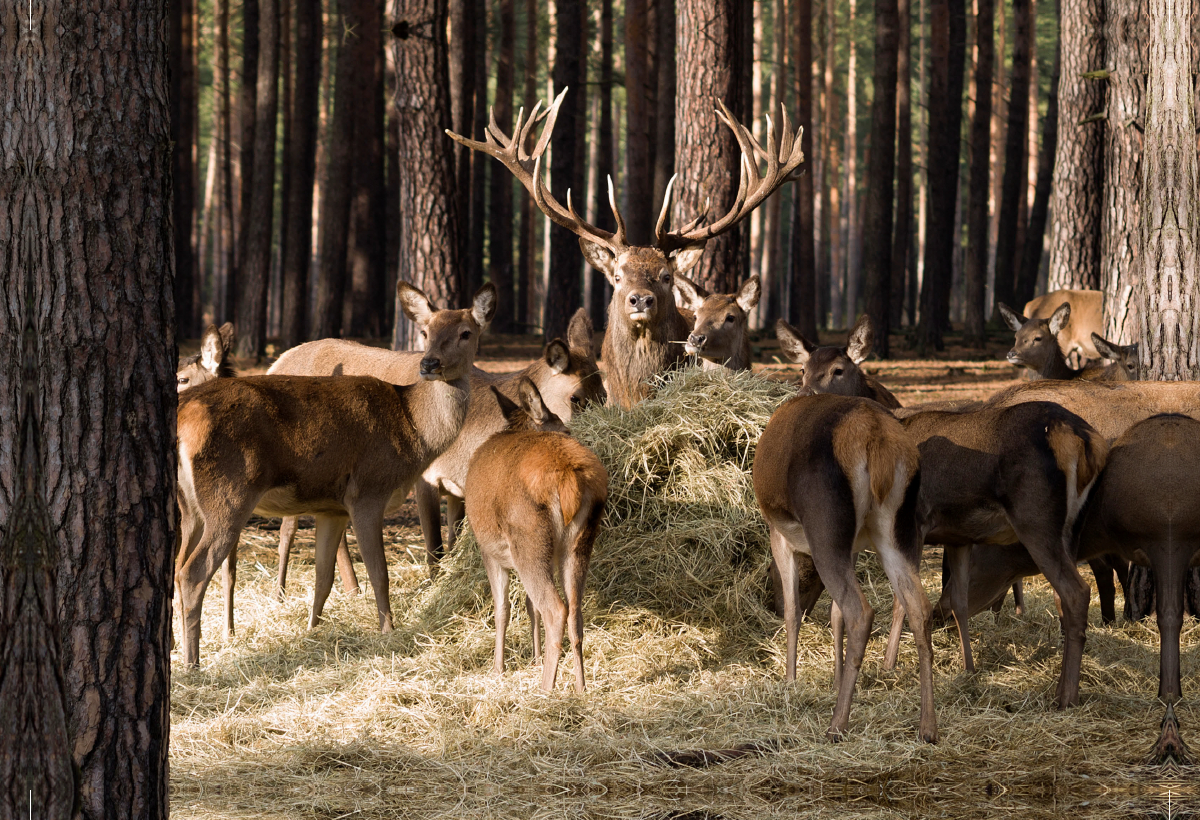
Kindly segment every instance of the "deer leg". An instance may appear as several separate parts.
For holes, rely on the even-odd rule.
[[[1160,681],[1158,697],[1168,703],[1172,703],[1181,697],[1180,664],[1180,636],[1184,607],[1184,589],[1187,578],[1191,549],[1187,549],[1188,555],[1181,554],[1183,545],[1177,542],[1168,541],[1144,547],[1142,552],[1150,556],[1153,566],[1156,606],[1156,617],[1160,634]]]
[[[958,628],[965,672],[974,674],[975,670],[971,649],[968,624],[969,616],[970,560],[971,546],[944,546],[944,566],[950,569],[950,579],[947,584],[944,577],[944,588],[949,591],[950,608]]]
[[[353,563],[348,548],[347,535],[345,530],[343,530],[338,546],[336,557],[338,572],[342,582],[344,591],[351,595],[357,595],[361,593],[361,589],[353,567]]]
[[[282,519],[280,530],[280,540],[278,548],[278,578],[277,599],[283,601],[289,560],[291,550],[298,527],[299,516],[287,516]]]
[[[378,500],[374,499],[358,499],[350,508],[351,522],[355,530],[359,548],[375,597],[381,632],[388,635],[393,629],[392,611],[390,606],[389,581],[383,542],[382,525],[386,498]]]
[[[222,582],[225,612],[224,635],[226,640],[230,639],[235,633],[234,622],[234,588],[236,583],[237,567],[237,544],[235,541],[222,565]]]
[[[773,562],[781,580],[779,590],[781,594],[786,636],[786,655],[785,680],[791,682],[795,680],[799,619],[796,590],[796,559],[791,546],[781,532],[773,524],[770,528],[770,540]]]
[[[534,526],[518,530],[511,528],[507,535],[516,570],[534,609],[539,613],[545,628],[546,639],[542,663],[541,689],[548,691],[553,690],[561,655],[568,611],[555,586],[554,569],[555,541],[548,522],[539,520]]]
[[[431,580],[436,578],[440,570],[440,561],[443,554],[443,545],[441,527],[440,495],[438,488],[419,477],[414,486],[413,494],[415,499],[426,549],[426,562]]]
[[[565,556],[562,569],[562,581],[567,600],[568,618],[567,624],[572,648],[576,691],[582,694],[585,690],[584,670],[582,649],[583,637],[583,618],[582,609],[585,586],[593,547],[603,510],[602,505],[594,505],[589,518]]]
[[[899,643],[901,639],[903,622],[905,610],[899,595],[894,595],[892,618],[888,642],[883,665],[884,670],[894,670],[898,660]],[[893,591],[895,587],[893,583]]]
[[[238,542],[242,530],[253,508],[253,502],[246,509],[239,511],[220,511],[228,514],[221,525],[211,524],[207,520],[194,550],[180,554],[181,561],[177,565],[176,580],[181,602],[182,659],[185,666],[192,667],[198,665],[202,606],[204,594],[213,576]],[[192,530],[194,539],[197,530]]]
[[[1018,536],[1059,597],[1062,609],[1063,655],[1063,666],[1057,693],[1059,709],[1077,704],[1082,653],[1085,637],[1088,604],[1090,600],[1090,588],[1080,575],[1073,559],[1074,553],[1069,534],[1064,534],[1062,528],[1047,522],[1038,527],[1034,525],[1024,532],[1025,526],[1015,526]]]
[[[937,724],[933,696],[931,625],[932,608],[919,578],[921,544],[916,543],[903,553],[889,533],[890,527],[885,527],[876,543],[877,551],[893,589],[895,600],[903,605],[894,604],[894,614],[906,613],[918,650],[921,698],[919,736],[926,742],[937,742]]]
[[[1015,614],[1019,616],[1023,615],[1025,611],[1023,592],[1023,580],[1019,579],[1013,583],[1012,588],[1014,602]]]
[[[836,705],[827,736],[831,740],[839,740],[847,729],[852,698],[869,637],[874,614],[853,573],[853,563],[846,548],[847,555],[828,556],[830,560],[815,559],[837,608],[839,621],[844,620],[848,637],[845,666],[840,675],[835,674],[838,693]],[[835,639],[835,655],[841,655],[840,639]]]
[[[494,548],[490,549],[481,544],[484,565],[488,576],[494,606],[496,631],[493,672],[498,676],[503,674],[505,665],[504,658],[504,644],[510,609],[508,592],[510,580],[509,571],[490,555],[501,550]]]
[[[343,516],[329,515],[317,515],[316,520],[316,533],[314,595],[309,624],[311,630],[319,624],[324,605],[332,588],[335,559],[338,540],[345,529],[347,518]]]
[[[1113,569],[1106,555],[1087,561],[1096,582],[1102,617],[1102,624],[1108,624],[1115,621],[1115,586],[1113,578]]]
[[[448,549],[453,550],[456,544],[458,529],[464,517],[465,511],[464,499],[449,493],[446,497],[447,521],[447,543]]]

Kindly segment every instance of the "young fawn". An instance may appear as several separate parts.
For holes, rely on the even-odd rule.
[[[565,627],[569,630],[573,653],[576,691],[585,691],[582,648],[582,601],[592,548],[607,499],[609,475],[591,450],[565,434],[565,426],[545,405],[533,382],[523,378],[518,387],[519,406],[492,387],[506,418],[507,429],[490,437],[476,452],[468,469],[465,488],[466,514],[479,544],[494,600],[496,626],[495,673],[503,674],[505,633],[509,617],[509,570],[514,568],[527,593],[526,604],[530,616],[535,658],[540,655],[539,620],[545,619],[547,651],[543,661],[541,688],[548,691],[554,687]],[[556,572],[561,578],[567,601],[565,607],[554,584]]]

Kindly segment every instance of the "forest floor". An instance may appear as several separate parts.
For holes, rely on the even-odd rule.
[[[320,627],[306,629],[313,582],[312,527],[300,529],[283,601],[275,599],[277,521],[254,520],[241,539],[235,636],[222,636],[220,584],[210,587],[198,670],[174,667],[171,738],[172,816],[179,818],[245,817],[630,818],[686,820],[774,817],[1098,817],[1179,818],[1200,816],[1197,780],[1144,765],[1164,710],[1157,700],[1158,636],[1154,623],[1102,625],[1093,597],[1078,708],[1059,713],[1052,705],[1061,654],[1053,593],[1041,578],[1026,581],[1026,613],[1016,617],[1011,602],[970,622],[978,672],[964,673],[954,628],[935,631],[935,694],[941,742],[931,746],[918,742],[916,652],[906,637],[896,671],[881,669],[892,592],[873,555],[860,563],[860,579],[877,616],[844,742],[830,745],[823,737],[834,703],[828,597],[801,627],[801,672],[796,685],[783,682],[783,624],[747,645],[732,646],[718,627],[649,611],[632,613],[589,600],[585,610],[586,696],[567,689],[573,662],[564,654],[555,693],[538,692],[524,612],[514,607],[505,677],[491,674],[491,608],[485,585],[477,593],[481,606],[455,614],[448,627],[470,637],[449,642],[418,615],[431,594],[419,525],[411,502],[388,520],[385,534],[396,632],[382,636],[352,535],[351,546],[366,595],[348,596],[336,583]],[[866,366],[904,402],[981,398],[1015,382],[1016,373],[1003,359],[1012,336],[997,333],[985,356],[951,344],[934,359],[917,359],[899,335],[892,337],[895,359]],[[1184,701],[1176,708],[1185,739],[1192,739],[1200,717],[1194,700],[1200,627],[1187,618],[1183,638]],[[493,371],[517,370],[540,352],[535,337],[486,337],[479,365]],[[757,369],[784,380],[795,373],[778,361],[774,338],[756,342]],[[940,550],[928,549],[921,576],[932,599],[940,588]]]

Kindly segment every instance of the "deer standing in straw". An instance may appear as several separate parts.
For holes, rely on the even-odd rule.
[[[705,212],[677,230],[667,228],[674,178],[668,183],[651,246],[629,245],[611,179],[607,190],[617,229],[613,233],[588,224],[573,209],[569,190],[564,208],[542,182],[542,158],[551,137],[565,88],[543,115],[538,103],[527,118],[521,108],[511,137],[504,134],[492,118],[483,143],[446,131],[452,138],[467,147],[496,157],[525,186],[547,218],[578,235],[585,260],[607,277],[614,290],[608,313],[608,326],[602,348],[609,405],[629,408],[649,395],[651,379],[680,361],[684,354],[681,344],[689,335],[690,323],[675,305],[672,290],[676,274],[684,274],[699,261],[708,240],[730,230],[787,181],[797,178],[797,171],[804,158],[799,129],[794,134],[784,111],[778,133],[768,117],[765,150],[718,100],[717,117],[733,131],[743,155],[738,195],[730,212],[708,224]],[[534,127],[544,119],[545,124],[532,152],[526,150]],[[760,173],[758,156],[766,157],[766,173]]]

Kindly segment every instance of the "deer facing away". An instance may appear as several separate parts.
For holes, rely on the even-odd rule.
[[[582,601],[592,550],[607,499],[608,473],[594,453],[568,435],[562,422],[545,406],[533,382],[524,376],[516,386],[520,404],[515,404],[492,385],[491,389],[508,423],[506,429],[492,436],[478,448],[470,462],[465,484],[466,513],[478,541],[494,601],[496,628],[494,670],[498,675],[504,672],[504,643],[509,614],[509,569],[515,569],[525,590],[536,659],[540,654],[539,621],[545,622],[546,640],[541,689],[553,690],[565,631],[569,632],[574,662],[575,689],[585,691],[582,645]],[[555,575],[560,576],[567,601],[565,606],[555,587]]]
[[[801,129],[793,133],[784,111],[778,133],[768,117],[765,150],[718,100],[718,118],[733,131],[742,153],[739,193],[730,212],[710,223],[705,212],[675,231],[667,228],[674,178],[668,184],[656,226],[653,246],[630,245],[610,178],[609,201],[615,218],[616,232],[606,231],[585,222],[573,209],[569,190],[565,207],[558,202],[542,181],[541,162],[553,130],[565,88],[544,114],[539,114],[540,101],[526,119],[523,108],[518,115],[512,138],[504,134],[492,118],[484,143],[446,132],[464,146],[496,157],[525,186],[547,218],[578,235],[585,261],[604,274],[614,288],[601,355],[605,363],[608,404],[629,408],[650,394],[650,380],[684,358],[682,346],[690,331],[689,322],[676,307],[672,291],[675,276],[684,274],[700,260],[708,240],[730,230],[787,181],[797,178],[797,170],[804,159],[800,139]],[[532,152],[526,149],[534,128],[543,118],[546,122]],[[760,173],[759,156],[766,157],[766,173]]]
[[[385,513],[402,503],[419,474],[456,439],[467,412],[470,393],[468,377],[480,335],[495,311],[496,292],[489,283],[476,294],[470,310],[436,310],[421,291],[405,284],[399,291],[402,308],[430,340],[421,364],[421,382],[400,388],[371,377],[316,378],[267,376],[214,380],[182,395],[178,416],[178,498],[182,514],[180,550],[176,562],[176,582],[182,604],[183,662],[190,666],[198,663],[201,609],[204,592],[218,565],[226,559],[252,512],[276,517],[312,513],[317,517],[316,581],[310,626],[316,626],[331,586],[336,545],[348,519],[353,522],[374,593],[382,631],[393,628],[381,527]]]

